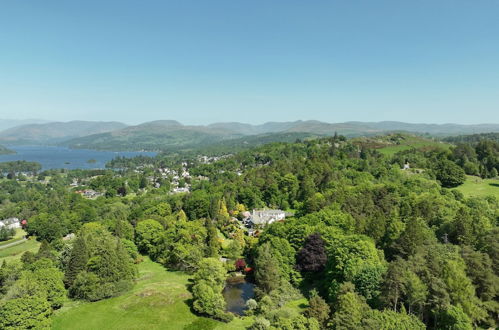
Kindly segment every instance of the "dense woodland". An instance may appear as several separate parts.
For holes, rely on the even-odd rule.
[[[49,328],[51,316],[68,299],[95,301],[119,295],[133,287],[138,265],[145,254],[164,266],[166,271],[177,270],[192,274],[192,308],[198,314],[229,322],[235,315],[226,312],[222,291],[228,275],[244,268],[257,287],[255,299],[249,300],[246,313],[254,319],[251,329],[456,329],[491,328],[498,326],[499,254],[499,200],[491,196],[486,198],[466,197],[454,188],[463,183],[467,174],[487,178],[496,177],[499,169],[499,143],[493,140],[462,140],[450,149],[436,148],[411,149],[388,156],[373,148],[337,136],[292,143],[273,143],[236,153],[209,164],[190,159],[160,156],[153,158],[118,159],[110,163],[107,170],[50,171],[38,173],[39,168],[29,167],[38,180],[21,179],[14,167],[2,168],[10,177],[0,180],[0,218],[16,217],[29,220],[25,231],[43,243],[37,253],[26,252],[19,261],[4,262],[0,269],[0,329]],[[270,225],[250,237],[238,223],[244,211],[265,207],[293,211],[294,217]],[[189,163],[191,193],[171,194],[168,181],[157,175],[157,167],[181,168],[181,162]],[[301,297],[309,299],[305,313],[292,317],[279,308],[288,302]],[[97,199],[86,199],[68,186],[75,181],[105,194]],[[223,248],[219,236],[227,238],[231,243]],[[402,170],[404,164],[410,164],[410,169]]]

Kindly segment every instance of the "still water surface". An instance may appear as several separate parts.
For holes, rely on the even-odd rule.
[[[225,299],[227,306],[227,311],[233,313],[237,315],[243,315],[246,308],[246,302],[254,297],[254,284],[248,282],[242,278],[235,282],[230,282],[228,281],[223,291],[223,295]]]
[[[0,162],[22,160],[38,162],[42,165],[42,170],[63,168],[68,169],[101,169],[105,168],[105,164],[117,156],[131,158],[139,155],[148,156],[155,156],[156,152],[122,152],[100,151],[81,149],[70,149],[65,147],[49,146],[9,146],[8,148],[17,152],[16,154],[0,155]],[[95,162],[89,162],[89,160],[95,160]]]

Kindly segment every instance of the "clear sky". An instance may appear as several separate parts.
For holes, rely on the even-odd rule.
[[[396,120],[410,122],[499,123],[499,0],[331,0],[327,1],[259,0],[196,1],[138,0],[133,1],[3,0],[0,4],[0,118],[40,118],[52,120],[115,120],[131,123],[160,119],[175,119],[187,124],[235,121],[254,123],[303,119],[313,119],[331,122]]]

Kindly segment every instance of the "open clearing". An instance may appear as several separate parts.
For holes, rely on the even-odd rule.
[[[0,249],[0,263],[4,261],[8,261],[20,258],[24,252],[29,251],[35,253],[39,250],[40,243],[33,238],[31,238],[19,244],[6,248]]]
[[[188,304],[191,295],[187,288],[190,277],[185,273],[168,271],[160,265],[145,257],[143,262],[139,264],[139,276],[136,284],[133,289],[121,296],[96,302],[90,302],[68,301],[61,310],[57,311],[53,318],[53,329],[154,329],[187,329],[191,330],[232,329],[244,329],[252,323],[252,318],[236,318],[231,322],[227,324],[210,319],[198,316],[192,313]]]
[[[6,241],[1,241],[0,243],[0,247],[6,245],[22,240],[26,234],[26,233],[23,229],[18,228],[16,231],[15,236],[10,239]]]
[[[415,149],[421,150],[430,149],[447,149],[451,146],[449,144],[422,138],[414,136],[408,136],[399,144],[393,145],[389,145],[384,147],[377,150],[381,153],[390,156],[398,152],[406,150]]]
[[[461,192],[467,197],[475,196],[478,197],[490,196],[494,196],[499,199],[499,179],[481,179],[480,177],[472,176],[467,176],[465,183],[455,189]]]
[[[404,133],[394,133],[382,136],[370,137],[364,137],[353,139],[352,142],[361,146],[375,149],[384,155],[391,156],[400,151],[415,149],[425,151],[425,150],[444,149],[449,149],[451,145],[437,140],[425,137]]]

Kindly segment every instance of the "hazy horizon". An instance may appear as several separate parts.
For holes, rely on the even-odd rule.
[[[355,120],[348,120],[339,122],[313,119],[298,119],[292,120],[272,121],[248,122],[231,120],[223,121],[215,121],[200,123],[195,123],[183,122],[174,118],[160,118],[146,121],[132,122],[128,122],[115,119],[116,120],[82,119],[56,120],[52,120],[41,118],[27,118],[23,119],[9,118],[0,118],[0,120],[11,121],[35,121],[32,124],[57,123],[56,122],[64,123],[76,121],[103,122],[118,122],[129,126],[133,126],[156,121],[176,121],[185,126],[204,126],[222,123],[233,123],[246,124],[256,126],[274,122],[293,122],[300,121],[304,122],[311,121],[317,121],[332,124],[338,124],[355,122],[362,123],[398,122],[406,124],[423,125],[490,125],[499,124],[499,121],[486,123],[486,122],[467,123],[451,122],[415,122],[396,120],[375,120],[371,121]]]

